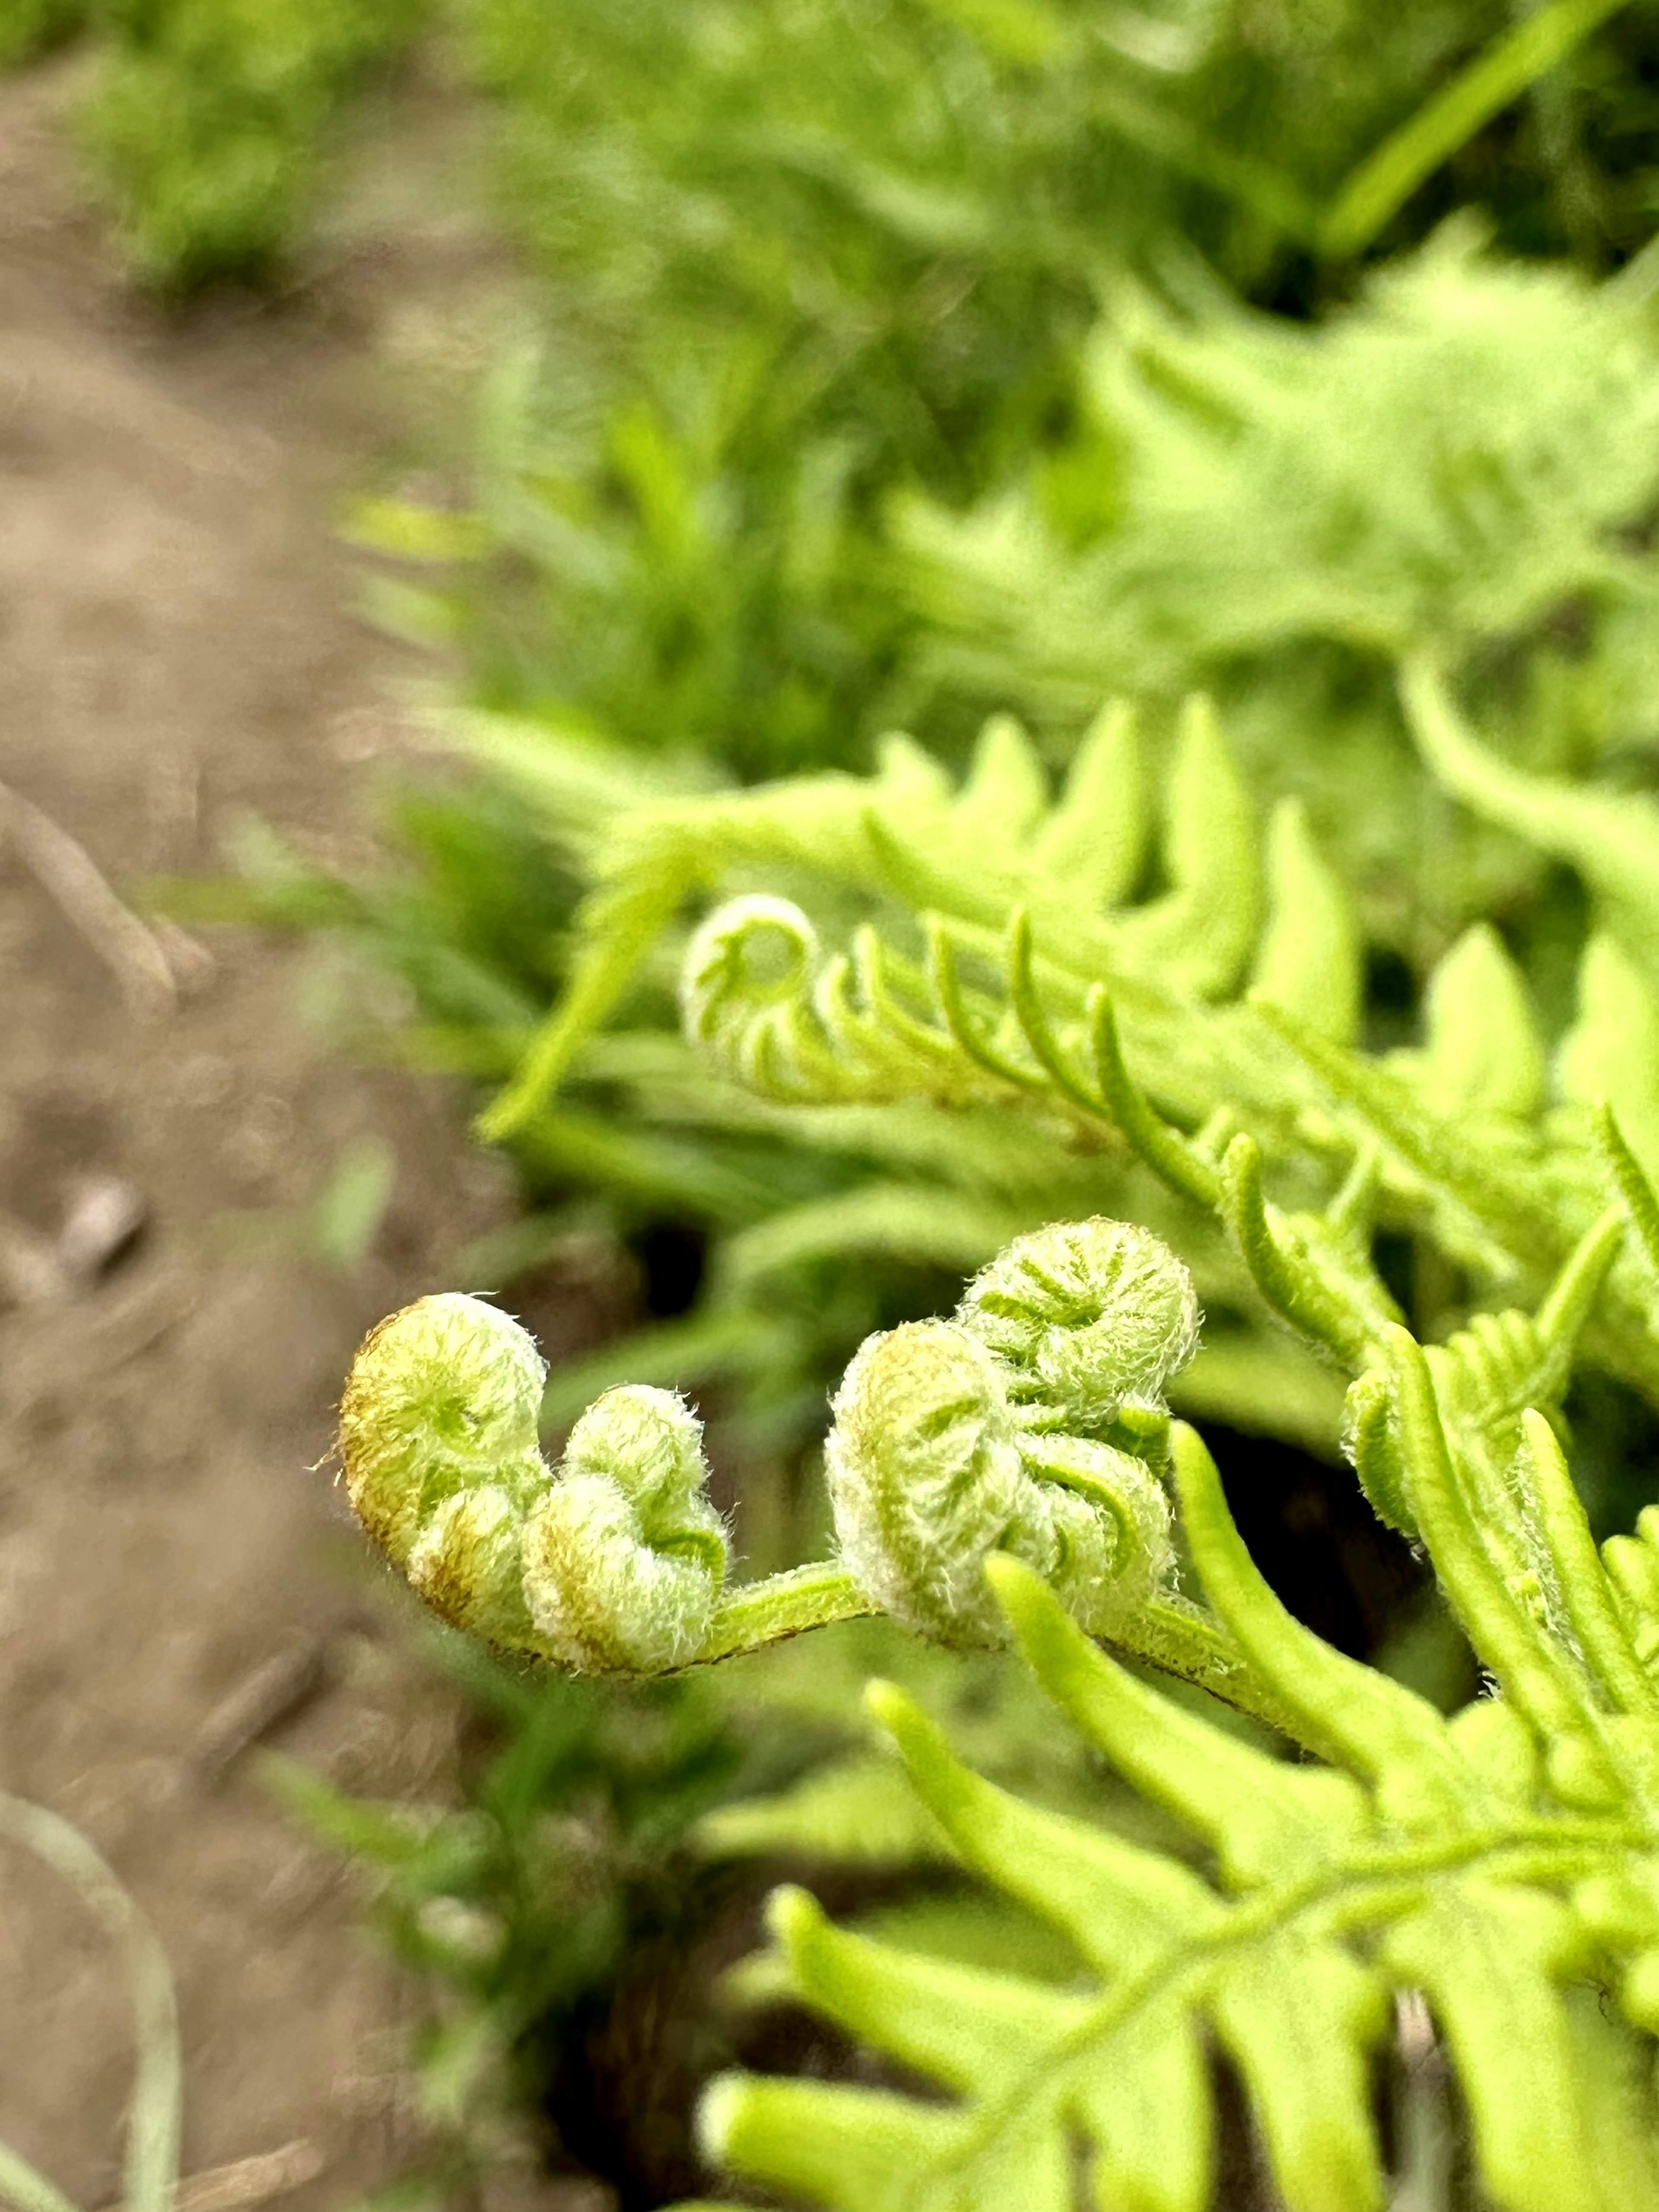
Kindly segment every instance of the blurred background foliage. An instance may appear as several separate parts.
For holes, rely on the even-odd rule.
[[[1395,695],[1401,656],[1432,650],[1486,738],[1514,766],[1632,795],[1659,786],[1654,521],[1659,514],[1659,21],[1609,0],[1408,0],[1384,13],[1346,0],[3,0],[0,60],[81,42],[78,129],[89,187],[134,283],[176,313],[217,285],[279,286],[307,264],[360,132],[416,80],[476,113],[483,160],[461,179],[526,278],[528,307],[464,404],[465,433],[362,487],[346,515],[369,616],[424,655],[427,721],[452,761],[404,769],[381,799],[382,864],[343,873],[248,824],[224,883],[172,887],[175,907],[303,932],[331,947],[331,1016],[352,1046],[464,1079],[483,1101],[521,1076],[563,992],[597,857],[641,811],[813,769],[867,773],[896,726],[959,772],[988,714],[1018,713],[1057,776],[1108,695],[1139,703],[1148,783],[1163,786],[1183,696],[1212,693],[1255,813],[1296,799],[1359,918],[1368,1046],[1410,1045],[1430,973],[1472,921],[1496,927],[1553,1041],[1568,1028],[1588,913],[1579,879],[1532,842],[1466,812],[1425,773]],[[296,1774],[279,1784],[312,1821],[382,1873],[381,1925],[438,1994],[423,2078],[457,2161],[489,2160],[503,2109],[542,2106],[566,2148],[645,2207],[685,2186],[690,2083],[735,2047],[704,1986],[747,1941],[763,1878],[733,1864],[830,1856],[927,1942],[1035,1942],[973,1923],[844,1720],[860,1672],[933,1663],[854,1639],[816,1676],[792,1660],[638,1696],[514,1678],[450,1650],[481,1715],[467,1805],[433,1813],[347,1805]],[[585,1350],[553,1373],[549,1435],[624,1375],[696,1389],[748,1559],[781,1566],[823,1541],[816,1460],[826,1387],[866,1331],[951,1304],[964,1274],[1018,1230],[1059,1213],[1168,1209],[1144,1172],[983,1110],[774,1107],[713,1072],[679,1040],[671,928],[565,1076],[497,1138],[517,1174],[522,1217],[453,1271]],[[1221,1447],[1246,1534],[1304,1617],[1449,1698],[1466,1661],[1339,1473],[1332,1392],[1261,1333],[1221,1342],[1191,1409],[1238,1433]],[[986,1767],[1062,1795],[1078,1783],[1011,1673],[991,1662],[933,1682]],[[1634,1510],[1613,1472],[1654,1440],[1651,1413],[1624,1385],[1595,1377],[1574,1409],[1609,1518]],[[1420,1326],[1444,1327],[1468,1291],[1433,1252],[1398,1239],[1389,1277]],[[601,1256],[609,1340],[566,1326]],[[632,2074],[642,2021],[659,2023],[648,2094]],[[670,2114],[655,2149],[618,2115]]]

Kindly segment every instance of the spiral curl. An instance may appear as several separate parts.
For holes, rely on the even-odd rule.
[[[1012,1373],[1011,1390],[1030,1425],[1091,1435],[1105,1433],[1128,1407],[1162,1413],[1167,1381],[1192,1358],[1197,1345],[1200,1315],[1188,1271],[1155,1235],[1134,1224],[1096,1217],[1082,1223],[1057,1224],[1018,1237],[973,1279],[958,1308],[957,1321],[1002,1360]]]
[[[762,1639],[872,1604],[936,1642],[968,1648],[994,1646],[1006,1634],[983,1574],[988,1555],[1004,1550],[1031,1565],[1090,1632],[1110,1636],[1174,1580],[1164,1384],[1195,1348],[1199,1310],[1188,1273],[1155,1237],[1129,1224],[1098,1218],[1023,1236],[971,1282],[953,1320],[909,1323],[866,1340],[836,1395],[825,1462],[842,1562],[749,1587],[726,1603],[726,1531],[708,1498],[700,1423],[678,1396],[642,1385],[614,1389],[586,1409],[553,1472],[537,1443],[545,1366],[520,1325],[481,1299],[453,1294],[425,1298],[380,1324],[362,1347],[343,1395],[340,1436],[347,1486],[363,1525],[443,1618],[504,1648],[536,1652],[581,1673],[659,1673],[734,1645],[733,1612]]]
[[[574,1671],[657,1673],[690,1662],[706,1639],[726,1572],[728,1548],[724,1524],[702,1491],[707,1474],[698,1420],[677,1395],[647,1386],[622,1386],[601,1396],[581,1417],[572,1431],[556,1481],[529,1516],[524,1539],[523,1584],[533,1624],[546,1649]]]
[[[1018,1239],[971,1283],[953,1322],[908,1324],[866,1340],[836,1397],[825,1461],[837,1535],[846,1567],[881,1608],[933,1640],[972,1647],[998,1644],[1005,1632],[984,1583],[984,1562],[993,1550],[1012,1552],[1045,1577],[1084,1627],[1108,1635],[1173,1577],[1170,1504],[1159,1476],[1168,1443],[1164,1383],[1196,1349],[1199,1310],[1189,1275],[1158,1239],[1131,1225],[1100,1218],[1054,1226]]]
[[[683,958],[679,990],[684,1032],[722,1073],[763,1097],[793,1103],[890,1103],[913,1098],[919,1085],[929,1095],[956,1103],[988,1095],[986,1080],[935,1019],[931,992],[921,971],[893,952],[868,925],[854,932],[848,951],[825,956],[810,917],[793,902],[764,893],[732,898],[711,912],[694,934]]]
[[[822,1056],[822,1042],[806,1010],[820,949],[816,931],[805,913],[788,900],[755,893],[725,903],[708,915],[690,939],[682,963],[679,994],[684,1034],[702,1047],[721,1069],[764,1095],[790,1098],[803,1090],[804,1064]]]
[[[982,1577],[983,1559],[993,1548],[1010,1548],[1042,1573],[1053,1570],[1055,1547],[1035,1488],[1024,1474],[1003,1374],[991,1355],[952,1322],[909,1323],[868,1339],[851,1362],[833,1403],[835,1422],[826,1446],[826,1473],[842,1558],[861,1587],[885,1612],[936,1641],[971,1645],[995,1641],[995,1613]]]
[[[421,1300],[380,1323],[361,1348],[343,1397],[339,1443],[348,1492],[363,1526],[443,1618],[506,1649],[539,1651],[580,1672],[654,1673],[687,1662],[705,1640],[727,1565],[725,1528],[705,1495],[700,1424],[676,1395],[631,1385],[605,1394],[578,1421],[556,1474],[549,1470],[537,1438],[545,1367],[527,1333],[510,1317],[477,1297],[443,1293]]]

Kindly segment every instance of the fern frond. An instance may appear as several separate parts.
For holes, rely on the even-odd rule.
[[[1040,471],[964,513],[914,497],[896,510],[913,597],[929,626],[926,669],[933,684],[1020,708],[1046,730],[1077,729],[1107,685],[1169,702],[1199,686],[1216,696],[1261,796],[1300,795],[1370,926],[1404,949],[1492,912],[1538,876],[1536,862],[1468,820],[1425,824],[1395,679],[1401,657],[1431,655],[1478,692],[1480,708],[1533,769],[1557,770],[1649,728],[1656,568],[1639,533],[1656,489],[1652,434],[1659,380],[1644,307],[1617,284],[1593,289],[1563,271],[1495,261],[1462,224],[1375,276],[1358,302],[1316,325],[1243,313],[1213,291],[1175,305],[1118,289],[1087,358],[1085,421],[1069,465],[1098,495],[1091,528],[1067,527]],[[1564,648],[1551,623],[1570,606],[1578,641]],[[1575,835],[1565,815],[1541,842]]]
[[[1122,520],[1089,549],[1067,553],[1030,501],[1006,499],[961,521],[916,505],[907,512],[910,544],[936,567],[932,611],[975,638],[982,675],[999,668],[1006,695],[1086,700],[1114,671],[1132,670],[1137,687],[1180,688],[1228,655],[1258,655],[1289,640],[1335,640],[1389,660],[1431,640],[1460,642],[1522,631],[1549,606],[1575,592],[1640,591],[1641,566],[1613,534],[1642,511],[1654,482],[1650,432],[1659,388],[1641,312],[1613,288],[1593,289],[1565,271],[1496,263],[1460,225],[1376,277],[1359,304],[1319,329],[1242,313],[1215,301],[1185,317],[1146,296],[1124,296],[1097,334],[1087,366],[1087,394],[1103,430],[1128,457]]]
[[[945,2100],[737,2075],[717,2084],[705,2108],[705,2139],[718,2162],[738,2176],[848,2212],[1068,2212],[1079,2149],[1093,2203],[1201,2212],[1213,2187],[1215,2126],[1207,2044],[1224,2050],[1243,2081],[1277,2187],[1291,2212],[1379,2212],[1387,2189],[1375,2094],[1392,1991],[1425,1996],[1462,2092],[1482,2183],[1502,2212],[1601,2212],[1659,2201],[1652,2096],[1639,2077],[1659,1955],[1659,1679],[1628,1627],[1651,1622],[1659,1570],[1603,1569],[1542,1421],[1528,1420],[1504,1525],[1531,1514],[1561,1610],[1548,1621],[1526,1579],[1508,1579],[1480,1547],[1469,1460],[1437,1400],[1444,1379],[1401,1334],[1385,1383],[1416,1522],[1500,1692],[1448,1722],[1419,1698],[1332,1652],[1286,1613],[1249,1561],[1203,1445],[1184,1431],[1176,1451],[1183,1522],[1206,1594],[1239,1644],[1323,1744],[1327,1768],[1285,1766],[1132,1678],[1078,1630],[1037,1577],[1006,1559],[989,1569],[1024,1656],[1085,1739],[1212,1854],[1213,1875],[1025,1803],[972,1774],[902,1692],[872,1690],[872,1706],[900,1748],[915,1791],[965,1863],[1066,1936],[1079,1966],[1068,1989],[918,1959],[832,1925],[801,1893],[781,1893],[771,1923],[795,1995],[933,2085]],[[1620,2012],[1589,2027],[1584,1985],[1612,1987]]]
[[[1304,1331],[1352,1367],[1391,1312],[1369,1261],[1377,1223],[1425,1234],[1498,1296],[1542,1290],[1607,1204],[1606,1166],[1585,1107],[1608,1099],[1639,1159],[1659,1158],[1659,1097],[1644,1038],[1659,1031],[1659,999],[1610,943],[1585,951],[1579,1020],[1548,1068],[1524,983],[1489,927],[1466,933],[1429,979],[1422,1047],[1374,1058],[1353,1048],[1361,951],[1352,912],[1293,803],[1274,814],[1264,845],[1211,709],[1192,703],[1164,781],[1160,890],[1136,898],[1151,817],[1141,744],[1126,709],[1105,713],[1054,798],[1030,741],[1008,720],[991,724],[960,787],[908,741],[892,740],[874,777],[834,776],[621,810],[597,831],[599,880],[568,994],[491,1119],[533,1149],[573,1143],[571,1110],[545,1103],[556,1072],[673,1076],[649,1033],[594,1036],[693,897],[724,895],[693,936],[681,967],[681,1007],[703,1073],[675,1094],[705,1127],[787,1109],[793,1134],[817,1145],[861,1114],[872,1146],[867,1172],[756,1224],[751,1249],[763,1263],[842,1250],[899,1251],[965,1268],[1006,1239],[1023,1206],[1052,1218],[1093,1173],[1099,1206],[1133,1158],[1225,1226],[1255,1275],[1274,1264],[1260,1219],[1322,1254],[1323,1320]],[[969,1127],[992,1128],[1013,1109],[1030,1123],[1025,1187],[948,1199],[913,1170],[922,1131],[933,1129],[935,1164]],[[1659,1369],[1628,1256],[1593,1328],[1595,1354],[1652,1394]],[[1370,1176],[1375,1186],[1346,1229],[1312,1209],[1262,1212],[1281,1179],[1346,1206]],[[1261,1146],[1261,1186],[1221,1157],[1241,1123]],[[1346,1270],[1361,1311],[1336,1315],[1329,1285]],[[745,1244],[717,1279],[756,1280]]]
[[[1018,911],[1028,910],[1040,957],[1054,964],[1079,1010],[1087,982],[1105,973],[1150,1016],[1176,1018],[1185,1000],[1223,999],[1236,990],[1261,929],[1261,858],[1249,804],[1209,708],[1191,702],[1170,767],[1162,851],[1170,890],[1147,902],[1128,902],[1139,854],[1141,793],[1134,732],[1127,715],[1109,713],[1079,755],[1056,801],[1032,809],[1047,778],[1024,733],[994,722],[959,793],[908,741],[890,743],[877,776],[806,778],[747,793],[622,811],[603,835],[592,861],[598,878],[568,990],[519,1079],[486,1119],[495,1134],[526,1126],[684,902],[760,872],[775,886],[793,878],[844,910],[850,896],[876,916],[937,915],[953,949],[1000,958],[1000,940]],[[855,939],[848,958],[819,965],[814,927],[775,902],[742,908],[738,929],[702,940],[685,986],[689,1025],[728,1066],[737,1038],[748,1038],[763,1089],[781,1080],[792,1099],[1009,1094],[1024,1076],[976,1066],[933,1019],[919,930],[906,950],[878,933]],[[1333,878],[1315,872],[1306,841],[1292,830],[1279,834],[1267,955],[1283,976],[1288,907],[1300,890],[1325,962],[1310,1015],[1329,1022],[1329,994],[1357,997],[1358,945]],[[776,1060],[785,1041],[808,1062],[791,1075]],[[914,1063],[930,1054],[939,1065],[918,1079]]]

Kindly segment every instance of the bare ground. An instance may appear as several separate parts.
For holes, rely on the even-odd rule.
[[[65,1814],[97,1843],[158,1929],[179,1982],[186,2062],[185,2174],[299,2144],[274,2179],[294,2209],[338,2203],[396,2173],[416,2145],[397,2070],[403,1995],[357,1929],[357,1895],[229,1755],[258,1728],[353,1787],[404,1795],[444,1784],[455,1720],[381,1631],[324,1455],[343,1370],[368,1322],[441,1279],[443,1255],[500,1212],[501,1194],[459,1145],[459,1103],[433,1090],[343,1066],[295,1011],[296,952],[249,938],[216,941],[175,1012],[143,1020],[27,860],[14,824],[0,838],[0,1238],[12,1296],[0,1301],[0,1786]],[[210,868],[226,825],[248,809],[322,842],[350,836],[363,752],[398,743],[383,688],[395,654],[349,617],[349,564],[331,536],[331,502],[377,434],[364,319],[320,295],[168,326],[127,298],[74,193],[55,76],[0,82],[0,778],[72,836],[112,882]],[[0,2134],[88,2208],[115,2199],[132,2055],[118,1968],[79,1902],[20,1853],[0,1844]],[[351,1274],[240,1252],[222,1232],[228,1213],[303,1204],[356,1136],[386,1133],[398,1157],[398,1193],[371,1257]],[[146,1228],[131,1257],[77,1293],[30,1297],[28,1268],[93,1176],[119,1178],[142,1198]]]

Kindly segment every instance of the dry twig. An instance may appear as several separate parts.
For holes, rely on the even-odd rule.
[[[174,2212],[241,2212],[303,2186],[325,2172],[328,2160],[321,2147],[310,2138],[297,2138],[270,2152],[256,2154],[201,2171],[179,2181]],[[123,2206],[111,2205],[104,2212],[125,2212]]]
[[[325,1687],[327,1674],[324,1649],[315,1638],[299,1632],[251,1671],[213,1710],[197,1735],[190,1762],[210,1788],[220,1783],[238,1757],[274,1727],[301,1709]]]
[[[115,975],[130,1011],[139,1019],[155,1019],[173,1011],[178,996],[174,973],[158,939],[143,921],[122,902],[82,846],[33,803],[8,786],[0,783],[0,826],[9,831],[16,853],[78,933]]]

